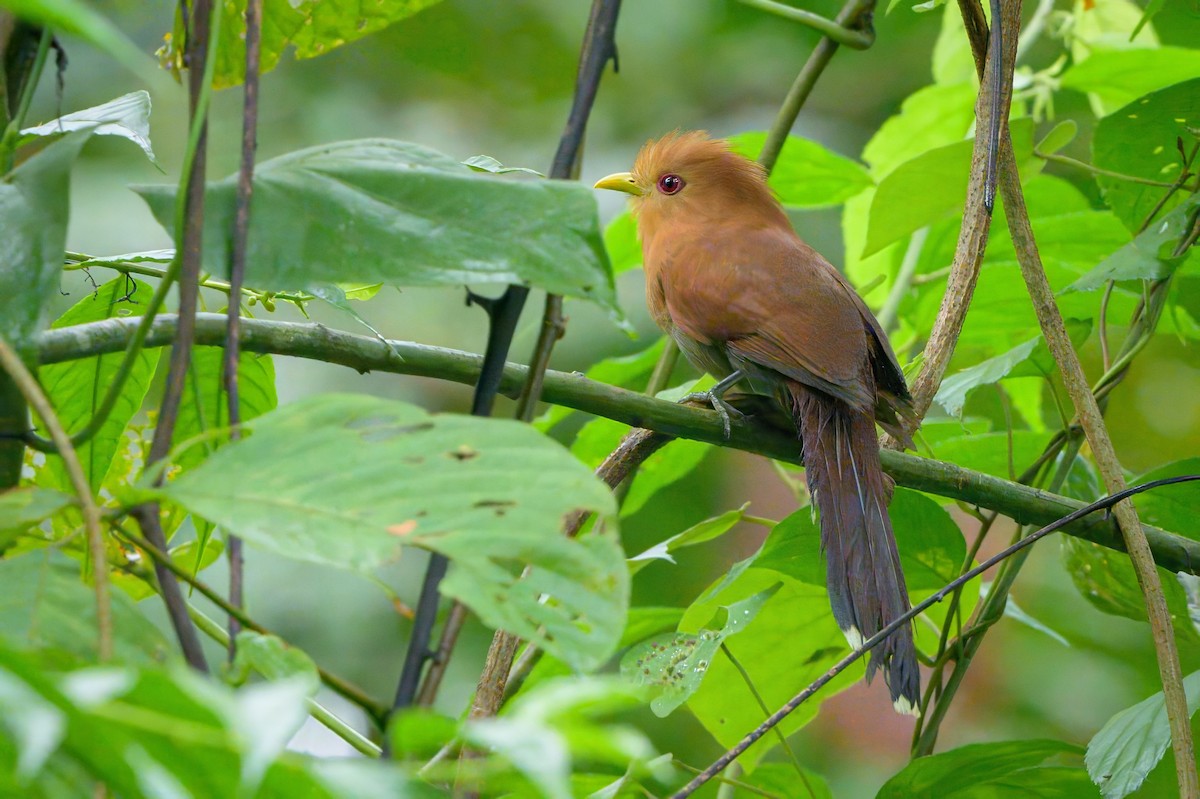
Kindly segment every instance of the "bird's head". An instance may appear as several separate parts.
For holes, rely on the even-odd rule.
[[[731,219],[741,219],[758,214],[769,215],[773,221],[782,216],[782,210],[767,185],[765,172],[760,165],[732,151],[725,140],[711,138],[703,131],[681,132],[677,131],[643,146],[636,158],[632,171],[610,175],[597,182],[595,188],[617,190],[633,195],[632,210],[637,217],[643,237],[649,235],[661,225],[684,221],[703,224],[712,224]]]

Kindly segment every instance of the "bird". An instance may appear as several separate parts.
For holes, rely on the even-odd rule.
[[[915,417],[904,375],[882,327],[843,275],[798,236],[768,183],[764,168],[702,131],[675,132],[643,145],[631,171],[609,175],[595,183],[595,188],[627,192],[641,242],[648,308],[655,322],[673,339],[692,364],[718,381],[705,397],[721,417],[728,439],[732,408],[722,396],[735,385],[780,405],[795,425],[810,492],[817,510],[832,614],[853,649],[911,609],[887,507],[893,487],[882,471],[876,424],[907,446],[912,444],[904,424]],[[897,712],[918,715],[920,678],[911,624],[904,624],[872,651],[865,675],[868,682],[881,667]]]

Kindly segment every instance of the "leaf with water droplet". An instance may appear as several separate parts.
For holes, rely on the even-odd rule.
[[[713,659],[725,639],[743,630],[783,585],[778,583],[741,601],[719,608],[705,629],[697,633],[667,633],[650,638],[631,648],[621,660],[621,674],[639,685],[649,686],[652,697],[650,707],[657,716],[665,717],[685,702],[697,690]]]

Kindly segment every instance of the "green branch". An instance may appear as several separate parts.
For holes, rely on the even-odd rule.
[[[720,418],[711,410],[672,403],[584,378],[578,374],[549,370],[543,396],[546,401],[670,435],[737,449],[799,464],[799,445],[795,437],[746,418],[733,420],[731,439],[725,441]],[[330,329],[322,325],[245,319],[241,347],[248,352],[292,356],[346,366],[361,372],[377,371],[437,378],[473,386],[478,376],[483,358],[471,353],[401,341],[386,341]],[[887,450],[881,453],[884,469],[900,485],[994,510],[1023,524],[1045,525],[1083,506],[1081,502],[940,461]],[[65,362],[123,350],[136,328],[138,319],[115,319],[47,331],[36,338],[41,364]],[[1200,569],[1200,543],[1144,524],[1143,528],[1157,564],[1165,569],[1195,573]],[[1120,533],[1105,519],[1082,521],[1065,528],[1069,534],[1124,552]],[[225,339],[225,316],[203,312],[196,317],[196,345],[222,346]],[[163,314],[151,325],[144,346],[165,346],[173,339],[177,317]],[[527,373],[526,366],[508,363],[503,372],[499,392],[514,399],[520,392]]]

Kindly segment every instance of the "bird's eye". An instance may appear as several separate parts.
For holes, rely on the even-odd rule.
[[[672,174],[667,174],[660,177],[657,184],[658,190],[664,194],[671,195],[678,193],[685,185],[683,180],[678,175]]]

